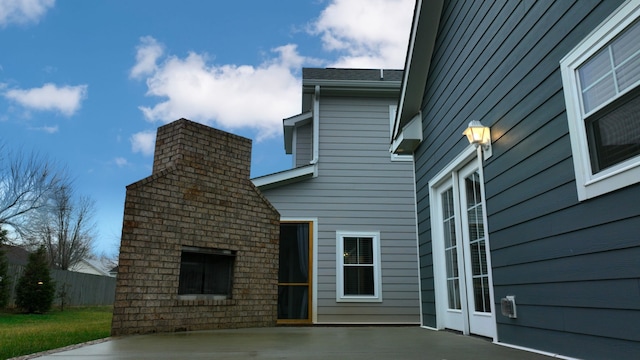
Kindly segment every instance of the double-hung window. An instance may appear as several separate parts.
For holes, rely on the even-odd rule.
[[[336,236],[337,244],[337,301],[368,302],[382,302],[381,285],[380,260],[379,242],[380,232],[349,232],[339,231]]]
[[[640,0],[630,0],[623,5],[560,62],[561,66],[576,178],[578,198],[584,200],[636,183],[640,181]]]

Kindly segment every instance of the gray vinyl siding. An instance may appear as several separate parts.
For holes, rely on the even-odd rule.
[[[321,95],[320,108],[320,117],[318,177],[262,192],[284,217],[310,217],[318,219],[317,257],[314,261],[317,267],[317,317],[318,323],[419,323],[419,300],[417,262],[417,248],[413,167],[411,162],[392,162],[389,151],[389,106],[398,102],[395,98],[368,98],[325,97]],[[340,231],[379,231],[382,279],[382,303],[362,303],[336,302],[336,233]]]
[[[423,103],[424,140],[416,152],[416,171],[420,264],[424,325],[436,326],[428,181],[468,145],[460,134],[470,120],[479,120],[492,127],[493,156],[484,162],[484,174],[498,335],[500,342],[581,358],[636,358],[640,351],[640,239],[637,234],[640,224],[640,188],[638,184],[583,202],[578,202],[559,63],[563,57],[620,5],[622,1],[498,1],[445,1]],[[516,295],[518,319],[511,319],[500,315],[499,299],[507,295]]]
[[[313,149],[312,142],[313,132],[313,127],[312,123],[307,123],[296,128],[296,132],[295,137],[296,141],[295,158],[295,167],[299,167],[304,166],[309,164],[313,157]]]

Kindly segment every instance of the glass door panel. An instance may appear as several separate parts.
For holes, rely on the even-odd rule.
[[[474,298],[472,303],[474,304],[476,312],[491,312],[491,306],[489,298],[489,290],[487,260],[484,231],[484,215],[482,207],[482,198],[480,190],[480,178],[478,172],[476,171],[464,179],[465,186],[467,213],[467,223],[469,235],[469,255],[471,264],[472,282]]]
[[[444,244],[446,268],[447,286],[448,299],[449,309],[461,310],[461,306],[458,261],[457,243],[456,239],[454,201],[453,200],[453,188],[450,188],[441,194],[442,210],[442,218],[444,233]]]
[[[434,274],[437,278],[438,293],[436,302],[438,309],[438,315],[443,317],[438,326],[463,332],[465,334],[475,334],[490,337],[495,336],[495,318],[492,311],[491,292],[492,287],[485,221],[482,175],[476,161],[471,161],[440,181],[433,194],[437,202],[434,206],[435,213],[434,232]]]
[[[282,222],[280,229],[279,262],[278,289],[278,323],[295,322],[311,322],[310,310],[311,270],[310,265],[311,261],[310,250],[311,246],[311,223],[296,223]]]
[[[472,162],[461,169],[458,173],[462,223],[463,236],[464,270],[465,288],[467,308],[466,312],[468,319],[469,333],[490,337],[495,337],[495,319],[492,309],[490,289],[492,285],[490,274],[486,232],[482,182],[481,175],[476,163]]]

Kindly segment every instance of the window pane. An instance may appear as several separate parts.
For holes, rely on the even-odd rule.
[[[449,309],[461,309],[461,304],[459,288],[459,279],[452,279],[447,281],[448,296],[449,304]]]
[[[373,238],[358,238],[358,264],[373,264]]]
[[[486,242],[483,240],[479,242],[479,252],[480,270],[479,274],[486,275],[488,276],[487,260],[486,247]]]
[[[636,22],[611,44],[611,49],[616,69],[616,73],[618,85],[618,92],[622,92],[640,80],[640,22]]]
[[[484,239],[470,244],[470,254],[472,270],[472,276],[488,275],[487,262],[487,258]]]
[[[455,220],[454,206],[453,203],[453,189],[451,188],[441,194],[442,202],[443,223],[444,231],[444,237],[445,249],[456,245]]]
[[[455,246],[456,242],[455,235],[455,228],[454,219],[449,219],[451,220],[446,220],[443,225],[444,227],[444,242],[445,248],[450,248],[451,246]]]
[[[488,277],[477,277],[473,279],[474,303],[476,312],[489,312],[491,311],[489,291],[488,282]]]
[[[358,264],[358,257],[357,246],[358,242],[356,237],[346,237],[343,239],[344,243],[344,261],[343,259],[344,264]]]
[[[465,178],[465,189],[467,208],[467,216],[470,241],[473,241],[484,237],[483,218],[483,212],[481,198],[480,177],[477,171]]]
[[[443,217],[444,219],[448,219],[454,215],[453,198],[453,189],[448,189],[446,192],[442,193],[442,197]]]
[[[610,71],[612,69],[608,51],[601,51],[589,60],[578,69],[578,72],[582,89],[585,89],[591,86]]]
[[[614,62],[614,65],[617,66],[624,62],[635,54],[637,58],[637,54],[640,49],[640,22],[637,22],[623,32],[611,45]]]
[[[482,205],[478,205],[468,210],[468,223],[469,221],[468,227],[469,231],[470,241],[473,241],[484,237],[484,232],[482,212]]]
[[[183,252],[183,259],[181,264],[179,284],[179,294],[200,294],[202,290],[203,273],[202,268],[202,264],[198,261],[194,261],[192,257],[187,257],[190,259],[186,260]]]
[[[344,295],[374,295],[374,270],[372,266],[346,266],[344,269]]]
[[[640,22],[636,22],[626,29],[622,34],[601,50],[594,56],[578,68],[578,73],[583,100],[584,112],[588,113],[599,106],[614,98],[640,80],[640,40]]]
[[[458,277],[457,251],[457,248],[453,248],[445,250],[446,261],[446,265],[447,277],[449,278]]]
[[[344,264],[373,264],[373,238],[365,238],[349,237],[345,237],[343,241],[344,241]]]
[[[617,69],[616,70],[616,74],[618,83],[619,91],[621,92],[625,90],[639,81],[640,81],[640,54],[637,54],[633,59]]]
[[[482,273],[480,258],[479,242],[475,242],[470,244],[470,255],[471,259],[472,275],[478,275]]]
[[[587,113],[594,109],[608,100],[614,97],[616,93],[612,76],[608,76],[603,79],[592,87],[588,89],[583,92],[583,96],[584,112]]]
[[[230,286],[231,282],[232,258],[228,256],[208,255],[210,256],[206,259],[208,262],[205,266],[205,271],[203,285],[203,294],[229,295],[231,290]]]
[[[602,170],[635,156],[640,154],[640,91],[636,91],[636,93],[625,96],[624,103],[613,104],[614,109],[598,116],[598,118],[589,120],[587,124],[592,166],[594,173]]]
[[[478,172],[475,172],[469,176],[465,180],[465,189],[467,204],[467,209],[468,209],[479,203],[481,198],[479,176]]]

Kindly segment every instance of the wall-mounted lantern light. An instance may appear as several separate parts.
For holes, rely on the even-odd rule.
[[[467,138],[469,142],[477,147],[481,146],[487,159],[491,154],[491,141],[490,128],[485,126],[479,121],[473,119],[463,133]]]

